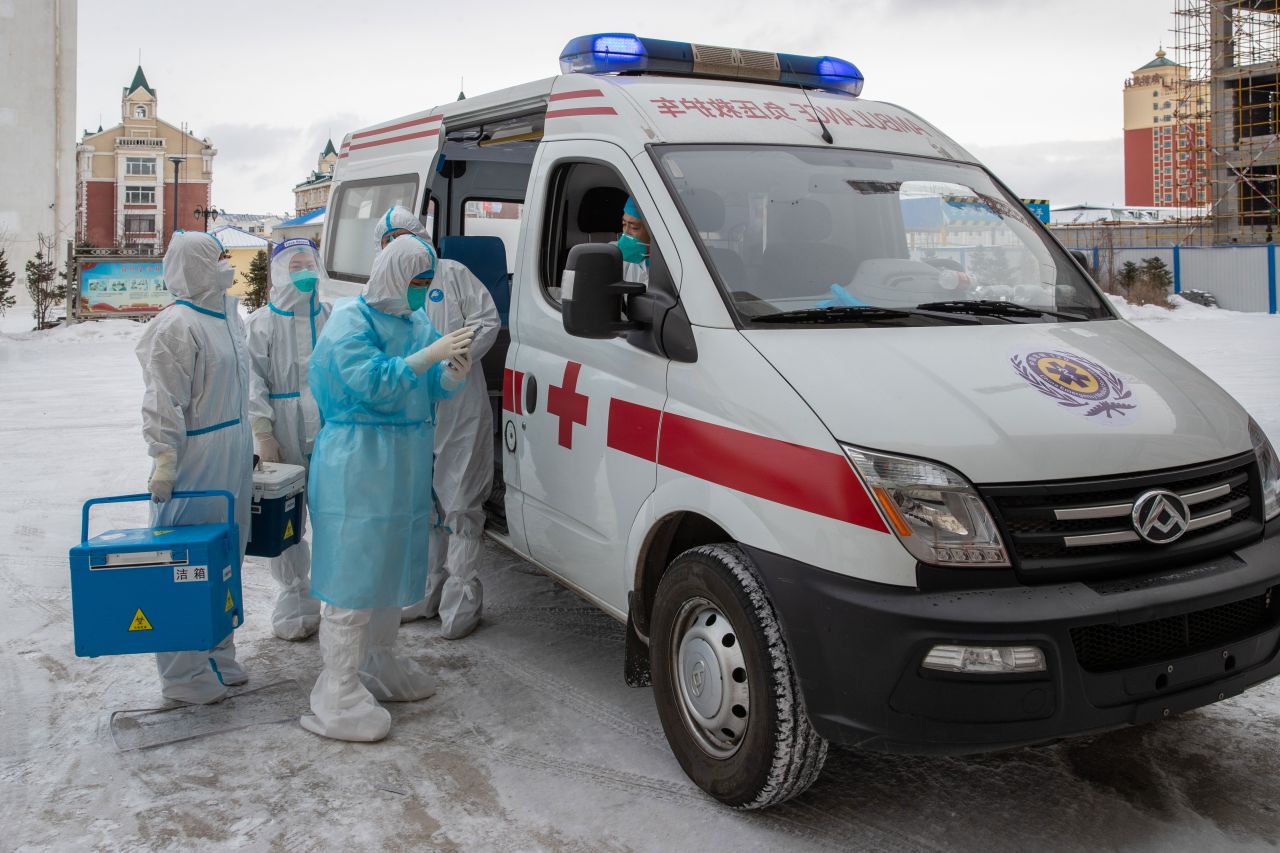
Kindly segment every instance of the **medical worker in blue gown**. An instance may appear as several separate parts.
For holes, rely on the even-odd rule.
[[[303,727],[322,736],[351,741],[377,741],[389,732],[391,715],[377,702],[423,699],[435,692],[429,675],[419,664],[394,654],[401,608],[420,599],[424,587],[431,522],[432,454],[435,408],[462,385],[470,366],[469,347],[474,331],[467,327],[441,337],[423,309],[437,260],[429,244],[415,237],[397,240],[377,257],[361,297],[336,307],[318,341],[310,363],[309,382],[324,420],[311,460],[309,495],[313,527],[312,594],[324,602],[319,638],[324,667],[310,695],[312,714],[301,718]]]
[[[222,489],[233,493],[240,536],[238,559],[242,560],[249,535],[253,445],[248,417],[249,357],[235,299],[226,295],[235,275],[220,241],[205,232],[177,232],[171,240],[163,262],[163,278],[176,301],[148,324],[135,351],[144,374],[143,435],[154,465],[148,486],[152,499],[152,527],[221,523],[226,517],[226,503],[220,498],[172,499],[173,491]],[[245,683],[249,677],[236,661],[233,634],[210,651],[158,653],[156,659],[164,697],[192,703],[214,703],[227,695],[227,687]]]
[[[291,238],[275,246],[270,262],[270,302],[253,313],[247,321],[247,340],[251,361],[249,411],[259,458],[265,462],[307,466],[321,425],[318,408],[307,381],[308,361],[333,306],[320,300],[328,278],[324,277],[315,243],[305,238]],[[276,557],[266,559],[278,591],[272,615],[272,632],[281,639],[302,640],[316,633],[320,620],[320,603],[309,594],[310,546],[304,538]]]

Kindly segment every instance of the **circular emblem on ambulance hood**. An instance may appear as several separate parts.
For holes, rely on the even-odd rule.
[[[1143,494],[1135,501],[1131,516],[1133,527],[1140,537],[1147,542],[1160,545],[1172,543],[1181,537],[1189,526],[1190,512],[1185,502],[1177,495],[1166,490],[1152,490]]]
[[[1013,353],[1009,358],[1013,368],[1033,388],[1062,407],[1075,410],[1089,420],[1106,423],[1124,423],[1132,421],[1138,407],[1134,394],[1117,375],[1098,363],[1077,354],[1061,351],[1030,350]]]

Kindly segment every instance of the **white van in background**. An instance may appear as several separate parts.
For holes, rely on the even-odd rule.
[[[395,203],[421,212],[443,256],[464,262],[491,289],[509,331],[487,361],[502,482],[491,516],[492,536],[628,626],[625,677],[634,685],[652,684],[663,726],[680,765],[709,794],[737,808],[766,807],[802,792],[820,773],[829,741],[894,752],[970,752],[1005,748],[1164,717],[1234,695],[1280,672],[1280,462],[1243,408],[1195,368],[1117,316],[1091,279],[1005,187],[945,133],[904,108],[859,99],[863,76],[845,61],[603,34],[573,39],[561,55],[562,75],[383,122],[347,135],[340,152],[322,248],[330,276],[358,283],[370,271],[373,220]],[[616,240],[626,197],[632,197],[651,234],[647,283],[624,282]]]

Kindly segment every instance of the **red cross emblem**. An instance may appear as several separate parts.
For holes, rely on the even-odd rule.
[[[550,386],[548,391],[547,412],[560,418],[558,442],[563,447],[572,449],[572,430],[574,424],[587,425],[588,397],[577,392],[576,387],[582,364],[570,361],[566,363],[565,373],[561,386]]]

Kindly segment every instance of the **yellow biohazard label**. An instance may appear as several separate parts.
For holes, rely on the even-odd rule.
[[[148,631],[153,630],[153,626],[140,608],[138,608],[128,629],[129,632],[138,631]]]
[[[152,533],[154,537],[157,537],[170,534],[174,532],[173,530],[153,530]]]
[[[231,612],[234,608],[234,602],[230,590],[228,590],[226,600],[225,608],[225,612]]]
[[[294,531],[291,519],[289,519],[287,523],[286,529],[284,533],[284,539],[289,539],[294,535]]]

